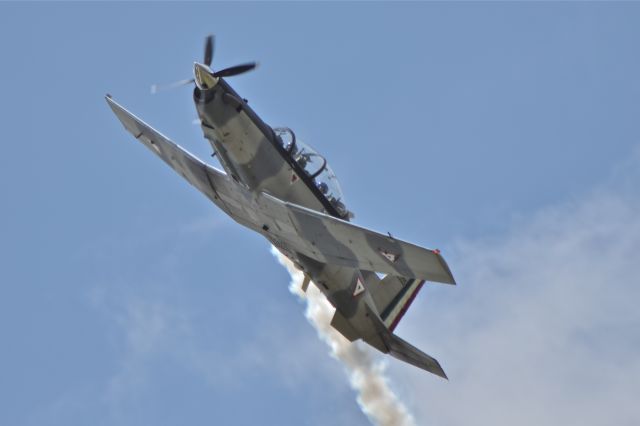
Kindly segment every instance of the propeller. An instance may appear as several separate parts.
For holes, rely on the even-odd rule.
[[[155,94],[161,91],[169,90],[175,88],[183,86],[194,82],[194,79],[184,79],[186,80],[182,80],[166,84],[158,85],[160,84],[153,84],[151,87],[151,94]]]
[[[228,77],[238,75],[252,70],[257,67],[257,62],[251,62],[249,63],[243,64],[230,67],[224,69],[213,73],[213,76],[217,78],[222,77]]]
[[[205,38],[204,59],[204,65],[195,63],[194,67],[196,78],[182,80],[167,84],[161,85],[155,84],[151,86],[151,93],[155,94],[162,91],[171,89],[194,83],[201,89],[211,88],[216,84],[218,78],[235,76],[252,70],[257,67],[257,62],[251,62],[234,66],[228,67],[216,72],[212,71],[211,66],[213,58],[214,48],[214,36],[210,35]],[[205,84],[201,83],[205,80]]]
[[[214,36],[212,35],[208,35],[210,36],[207,36],[205,41],[205,45],[204,64],[210,67],[212,62],[213,56],[214,40]]]

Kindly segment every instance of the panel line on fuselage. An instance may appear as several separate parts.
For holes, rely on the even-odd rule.
[[[314,183],[312,178],[306,172],[291,156],[277,140],[273,129],[261,119],[245,101],[240,113],[244,111],[247,116],[258,128],[279,154],[284,161],[289,165],[299,178],[303,181],[305,185],[322,205],[328,214],[343,220],[349,220],[341,215]],[[221,88],[239,99],[243,99],[238,94],[225,80],[221,78],[218,84]]]

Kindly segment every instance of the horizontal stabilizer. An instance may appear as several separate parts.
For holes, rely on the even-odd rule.
[[[381,338],[386,348],[386,352],[398,359],[408,363],[445,379],[448,379],[444,371],[436,359],[428,355],[391,332],[387,328],[382,321],[368,306],[368,315],[374,324],[378,333],[376,337]],[[368,342],[369,338],[364,340],[373,345],[374,344]],[[374,346],[380,349],[379,345]]]
[[[415,347],[394,334],[390,333],[386,338],[382,337],[389,348],[389,353],[396,358],[439,376],[443,378],[448,379],[444,371],[437,360],[421,351]]]

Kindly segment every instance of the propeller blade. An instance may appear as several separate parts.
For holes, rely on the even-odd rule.
[[[217,78],[220,77],[227,77],[241,74],[249,71],[254,69],[257,65],[257,63],[253,62],[250,63],[229,67],[219,71],[214,72],[213,76]]]
[[[151,94],[155,94],[160,91],[163,91],[183,86],[189,84],[194,83],[194,79],[185,79],[187,80],[182,80],[167,84],[161,85],[159,85],[155,84],[151,86]]]
[[[213,55],[214,41],[214,35],[210,35],[206,37],[205,47],[204,60],[204,64],[210,67],[212,62]]]

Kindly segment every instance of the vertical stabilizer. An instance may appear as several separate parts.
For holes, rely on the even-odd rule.
[[[392,331],[393,331],[409,308],[411,304],[424,284],[423,280],[410,279],[389,275],[387,275],[384,279],[380,281],[377,292],[374,296],[374,300],[381,313],[380,316],[385,326]]]

